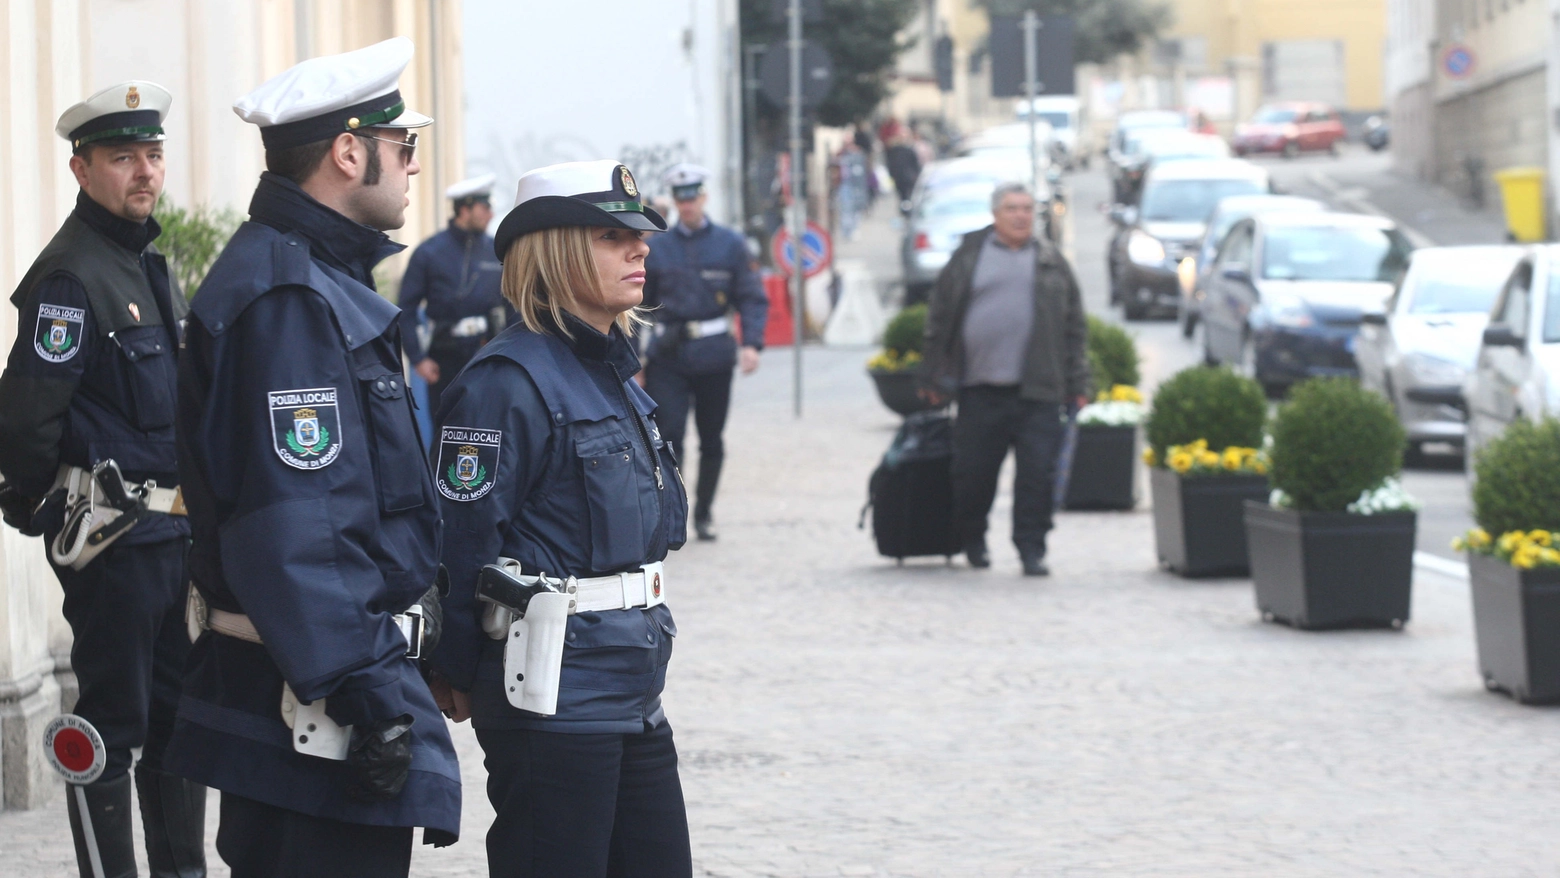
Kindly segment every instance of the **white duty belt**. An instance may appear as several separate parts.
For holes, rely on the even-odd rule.
[[[728,317],[724,316],[708,320],[696,321],[690,321],[684,324],[687,338],[692,339],[721,335],[730,332],[731,322]]]
[[[450,336],[457,338],[466,338],[479,336],[487,332],[489,327],[488,318],[484,315],[475,315],[463,318],[455,323],[448,331]]]
[[[192,642],[197,639],[202,631],[209,630],[226,636],[256,644],[263,644],[260,633],[246,614],[229,612],[210,606],[192,583],[189,587],[186,616],[187,632]],[[422,653],[424,628],[423,611],[419,604],[413,604],[406,612],[393,616],[408,646],[406,657],[412,659],[420,658]]]

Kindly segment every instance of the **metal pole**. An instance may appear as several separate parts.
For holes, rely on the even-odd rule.
[[[1035,109],[1035,101],[1037,94],[1037,32],[1040,25],[1035,11],[1031,9],[1025,12],[1023,21],[1024,37],[1024,53],[1029,134],[1029,147],[1031,163],[1031,192],[1036,198],[1039,191],[1038,181],[1039,177],[1038,161],[1037,116]]]
[[[802,362],[805,325],[803,236],[805,229],[806,206],[803,196],[806,175],[802,146],[802,14],[800,0],[789,0],[789,92],[789,141],[792,198],[790,224],[793,251],[792,300],[794,327],[794,368],[793,385],[794,415],[800,419],[802,412]]]

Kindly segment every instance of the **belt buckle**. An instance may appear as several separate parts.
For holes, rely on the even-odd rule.
[[[422,658],[425,619],[421,605],[414,604],[401,614],[397,614],[395,618],[400,630],[409,645],[404,657],[414,660]]]
[[[704,336],[701,321],[689,321],[686,325],[685,333],[689,339],[698,339]]]

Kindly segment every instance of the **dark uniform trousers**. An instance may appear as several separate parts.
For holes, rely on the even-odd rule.
[[[221,797],[220,825],[215,844],[220,856],[231,868],[231,878],[340,878],[344,876],[396,876],[409,874],[414,830],[406,827],[366,825],[307,815],[225,792]]]
[[[1012,534],[1014,543],[1020,550],[1045,555],[1047,535],[1053,524],[1053,489],[1056,459],[1062,438],[1059,403],[1021,399],[1018,386],[975,385],[962,388],[958,396],[958,416],[955,423],[952,469],[956,529],[966,543],[984,538],[1002,464],[1010,448],[1014,451],[1016,468],[1013,490]]]
[[[699,468],[693,513],[695,521],[708,521],[724,461],[723,428],[728,417],[734,370],[702,374],[692,374],[675,364],[653,363],[646,370],[646,392],[657,401],[659,426],[663,440],[670,442],[679,459],[686,459],[684,439],[691,405],[699,440]]]

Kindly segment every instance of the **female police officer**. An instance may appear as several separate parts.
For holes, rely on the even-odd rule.
[[[500,225],[494,244],[503,265],[502,291],[522,319],[486,345],[442,397],[434,473],[445,518],[444,562],[452,576],[444,636],[434,659],[436,696],[456,719],[472,716],[489,772],[488,793],[497,813],[487,840],[491,876],[689,876],[691,872],[688,832],[672,733],[659,703],[676,628],[666,605],[661,560],[686,540],[686,497],[673,458],[650,415],[655,404],[630,378],[641,368],[630,341],[644,282],[645,232],[664,230],[666,222],[643,204],[629,169],[611,160],[551,165],[520,177],[517,203]],[[510,558],[507,578],[483,567]]]

